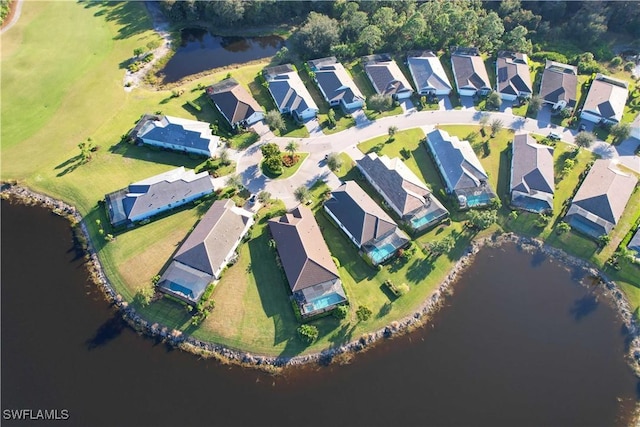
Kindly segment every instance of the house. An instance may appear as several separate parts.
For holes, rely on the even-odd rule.
[[[358,168],[369,182],[403,221],[411,228],[416,231],[422,230],[432,226],[445,219],[450,214],[432,193],[425,183],[421,180],[398,158],[391,159],[385,155],[380,157],[375,153],[371,153],[356,162]]]
[[[231,199],[216,200],[174,255],[170,264],[162,275],[157,285],[159,290],[182,300],[189,304],[197,304],[209,284],[220,278],[222,271],[236,256],[236,249],[254,222],[252,213],[236,206]]]
[[[283,268],[292,293],[293,300],[298,304],[302,317],[308,317],[331,310],[338,305],[348,301],[340,279],[338,271],[311,210],[303,206],[298,207],[278,218],[269,219],[269,228],[275,244]]]
[[[510,182],[511,205],[517,208],[537,213],[549,212],[553,211],[554,184],[554,175],[553,148],[539,143],[529,134],[524,133],[515,135],[513,140]]]
[[[314,74],[314,79],[325,99],[331,106],[340,106],[347,113],[351,112],[364,107],[365,98],[351,77],[345,69],[342,64],[337,61],[335,57],[329,57],[314,60],[308,62],[310,69]]]
[[[630,137],[636,138],[636,139],[640,140],[640,115],[638,115],[635,120],[631,123],[631,130]]]
[[[592,237],[597,238],[610,233],[620,218],[628,201],[632,194],[637,183],[637,177],[624,173],[618,169],[612,161],[607,159],[600,159],[595,161],[592,167],[575,195],[564,219],[573,228]]]
[[[497,91],[502,100],[513,101],[519,98],[530,98],[533,93],[527,55],[523,53],[517,53],[502,51],[498,53],[496,64]]]
[[[273,98],[278,109],[282,113],[290,113],[296,121],[303,122],[314,118],[318,112],[318,108],[312,97],[295,69],[291,64],[285,64],[283,65],[266,68],[263,73],[268,84],[269,91]]]
[[[211,157],[221,143],[219,137],[213,135],[208,123],[186,119],[163,115],[145,115],[136,126],[134,138],[145,144],[178,151]]]
[[[402,231],[388,214],[382,210],[368,194],[354,181],[347,181],[331,193],[331,198],[325,202],[324,209],[337,225],[374,265],[377,265],[393,256],[396,252],[410,241],[408,235]]]
[[[624,109],[628,95],[628,82],[600,74],[597,74],[591,85],[580,115],[581,119],[596,123],[616,124],[622,120]]]
[[[438,168],[448,193],[454,195],[457,199],[461,209],[488,206],[496,196],[488,181],[488,176],[474,152],[469,142],[450,136],[447,132],[437,129],[428,133],[425,144]]]
[[[634,252],[633,256],[639,259],[640,259],[640,228],[638,228],[630,241],[628,245],[628,249]]]
[[[568,108],[575,108],[577,100],[577,67],[553,61],[547,60],[545,64],[545,68],[542,75],[539,94],[545,104],[550,105],[554,110]]]
[[[484,62],[477,48],[472,47],[466,48],[456,47],[452,49],[451,58],[452,68],[457,89],[460,96],[465,96],[486,95],[492,90],[491,85]]]
[[[396,100],[407,99],[412,95],[413,90],[410,84],[396,63],[389,54],[368,55],[362,59],[365,71],[374,88],[378,94],[392,97]]]
[[[228,78],[218,83],[207,87],[206,92],[210,99],[232,128],[247,127],[263,119],[264,115],[262,108],[246,89],[242,86],[233,78]]]
[[[192,170],[186,170],[183,166],[132,184],[123,189],[110,193],[105,196],[109,219],[112,225],[117,226],[128,224],[146,219],[167,210],[177,207],[213,192],[214,188],[212,180],[206,171],[197,174]]]
[[[450,94],[452,86],[438,57],[431,51],[425,51],[423,52],[409,52],[407,59],[407,64],[414,83],[415,88],[420,95],[438,95],[442,96]]]

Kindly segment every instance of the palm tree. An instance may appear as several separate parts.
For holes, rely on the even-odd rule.
[[[503,126],[503,122],[502,121],[498,119],[494,119],[490,124],[491,132],[491,136],[492,138],[501,130]]]
[[[290,153],[291,157],[293,158],[299,146],[295,141],[291,140],[287,145],[285,148],[286,151]]]
[[[226,185],[232,187],[236,190],[238,190],[242,189],[243,185],[242,179],[240,175],[236,174],[230,174],[226,180]]]
[[[398,130],[398,127],[396,126],[389,126],[388,131],[389,139],[387,140],[391,141],[393,140],[395,135]]]
[[[486,125],[489,123],[490,116],[487,114],[481,114],[479,120],[479,124],[480,124],[483,136],[484,136],[485,130]]]

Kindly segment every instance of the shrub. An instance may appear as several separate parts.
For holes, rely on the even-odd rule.
[[[319,337],[319,332],[317,327],[313,325],[303,324],[297,330],[299,336],[304,343],[310,344],[314,342]]]
[[[359,321],[366,321],[370,318],[373,313],[372,312],[368,307],[364,305],[360,305],[356,311],[356,314]]]
[[[339,305],[332,310],[332,314],[335,318],[340,319],[345,319],[347,315],[349,310],[347,306],[345,305]]]
[[[610,66],[617,69],[618,68],[623,65],[623,59],[619,56],[617,56],[613,58],[610,63]]]
[[[635,63],[631,61],[624,63],[624,70],[628,72],[632,71],[635,67]]]
[[[571,228],[569,224],[565,222],[561,222],[557,227],[556,230],[557,234],[563,234],[569,231],[570,231]]]

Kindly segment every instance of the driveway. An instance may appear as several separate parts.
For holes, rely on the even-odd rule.
[[[438,100],[439,110],[453,110],[453,106],[449,97],[450,96],[438,96]]]
[[[474,109],[474,101],[473,97],[469,96],[460,96],[460,100],[463,109]]]
[[[543,124],[547,124],[547,125],[551,123],[551,115],[552,111],[551,107],[547,105],[543,105],[543,106],[539,111],[537,117],[538,123],[539,121],[541,125]]]
[[[312,136],[323,135],[319,122],[317,118],[315,118],[305,122],[305,126],[309,132],[311,137]]]

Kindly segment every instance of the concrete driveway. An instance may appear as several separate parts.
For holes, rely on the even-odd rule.
[[[542,124],[550,124],[551,122],[552,108],[548,105],[543,105],[543,106],[538,113],[537,118],[538,122]]]
[[[460,101],[463,109],[475,109],[473,97],[469,96],[460,96]]]

